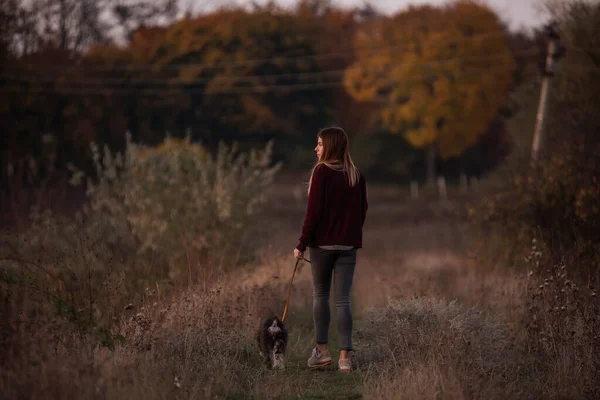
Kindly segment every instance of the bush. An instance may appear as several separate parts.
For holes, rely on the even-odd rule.
[[[201,145],[192,143],[187,139],[167,139],[158,147],[149,147],[133,143],[128,139],[124,155],[112,155],[106,147],[102,157],[97,147],[92,147],[98,179],[96,183],[88,178],[87,191],[92,213],[98,213],[108,219],[113,227],[114,236],[108,238],[113,242],[122,240],[124,236],[133,235],[138,253],[145,254],[151,253],[168,262],[172,279],[194,279],[191,269],[200,266],[215,265],[222,269],[239,263],[245,236],[251,231],[253,219],[265,199],[265,190],[272,182],[280,165],[271,165],[271,141],[261,153],[254,150],[239,155],[235,143],[231,148],[222,143],[215,157],[211,156]],[[81,172],[75,171],[73,183],[77,183],[83,176]]]
[[[600,250],[597,240],[600,235],[600,136],[600,118],[597,111],[600,106],[600,76],[592,71],[598,67],[599,52],[594,50],[594,39],[600,32],[600,3],[583,0],[569,0],[548,8],[558,23],[562,44],[568,48],[564,57],[557,60],[558,70],[552,81],[552,92],[542,144],[540,162],[532,168],[528,165],[516,165],[503,189],[489,197],[475,212],[483,229],[496,232],[505,239],[496,250],[504,249],[508,254],[510,263],[521,265],[522,255],[527,252],[532,236],[538,239],[537,247],[543,249],[551,264],[559,264],[561,259],[575,257],[570,267],[580,266],[582,270],[576,272],[594,276],[597,271],[588,271],[588,265],[598,265]],[[539,98],[526,96],[536,107],[525,107],[525,114],[533,118]],[[529,138],[530,134],[522,130],[534,128],[522,123],[520,132],[512,132],[516,136]]]
[[[480,231],[487,232],[481,248],[502,265],[508,265],[518,269],[529,276],[527,312],[523,315],[529,349],[547,364],[546,384],[549,395],[569,397],[595,397],[600,393],[597,372],[600,368],[600,338],[598,334],[600,315],[596,292],[600,276],[600,208],[600,194],[598,178],[600,174],[600,120],[593,106],[571,103],[557,99],[553,105],[562,111],[551,114],[542,159],[535,165],[526,165],[514,173],[501,190],[487,196],[478,207],[471,210]]]
[[[557,264],[566,257],[583,268],[579,271],[572,271],[590,278],[598,273],[597,267],[600,257],[600,245],[597,240],[600,235],[600,138],[596,135],[600,128],[600,119],[592,109],[580,109],[575,113],[563,113],[560,119],[554,119],[553,129],[549,131],[549,143],[545,150],[547,155],[539,164],[532,168],[524,167],[513,175],[502,189],[484,198],[477,208],[470,211],[480,229],[496,234],[498,246],[493,248],[494,252],[503,253],[507,257],[503,260],[511,265],[523,266],[523,255],[527,253],[531,238],[537,238],[539,248],[543,249],[547,259],[542,264],[546,262]]]
[[[213,157],[200,146],[187,140],[166,139],[160,146],[153,148],[128,142],[125,154],[112,154],[106,147],[102,155],[97,147],[92,146],[97,173],[97,179],[88,178],[87,190],[88,204],[73,217],[58,216],[46,209],[32,211],[30,227],[23,233],[4,232],[0,238],[0,293],[3,297],[0,345],[6,349],[26,349],[29,341],[40,335],[67,348],[75,341],[83,340],[91,344],[113,348],[123,337],[112,333],[112,327],[124,310],[139,306],[184,284],[210,278],[210,274],[237,267],[243,260],[239,253],[245,250],[243,239],[253,229],[254,217],[265,199],[265,191],[279,167],[270,165],[270,142],[265,150],[239,154],[234,147],[221,146],[217,155]],[[73,184],[78,182],[85,176],[74,168]]]
[[[514,266],[528,275],[528,306],[525,318],[527,342],[530,349],[548,364],[547,384],[554,389],[548,391],[558,397],[597,397],[599,393],[600,347],[600,310],[597,299],[597,288],[600,277],[600,157],[600,119],[598,115],[600,80],[597,74],[587,73],[585,68],[571,68],[575,64],[584,67],[597,66],[597,54],[568,50],[566,59],[558,60],[564,65],[553,79],[553,90],[539,163],[517,166],[501,189],[491,194],[470,211],[479,231],[490,232],[482,246],[488,255],[494,255],[501,264]],[[600,4],[574,0],[565,3],[557,10],[562,32],[561,38],[569,48],[590,48],[592,38],[599,32]]]

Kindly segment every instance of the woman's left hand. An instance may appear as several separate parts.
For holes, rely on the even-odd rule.
[[[305,258],[303,256],[303,252],[299,251],[298,249],[294,249],[294,257],[297,259],[301,259]]]

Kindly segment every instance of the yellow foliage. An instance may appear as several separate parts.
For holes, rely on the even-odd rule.
[[[496,15],[488,8],[476,2],[466,0],[453,3],[443,8],[413,7],[388,19],[378,20],[363,27],[355,37],[354,43],[357,49],[357,61],[349,67],[344,77],[345,88],[356,100],[367,101],[379,100],[386,105],[380,108],[380,122],[383,127],[395,132],[402,132],[414,147],[423,148],[438,142],[441,158],[459,156],[483,134],[498,111],[509,89],[515,64],[504,36],[504,28]]]
[[[179,152],[185,149],[187,153],[201,160],[205,159],[207,155],[206,149],[201,145],[197,143],[192,143],[188,137],[182,138],[165,137],[161,143],[154,147],[140,147],[136,155],[136,162],[142,162],[165,153],[174,152]]]
[[[315,17],[272,12],[263,10],[251,13],[238,9],[221,11],[181,20],[160,30],[141,31],[123,53],[129,54],[130,62],[155,66],[145,76],[155,80],[159,79],[194,85],[195,92],[204,94],[201,106],[205,113],[218,114],[223,124],[248,132],[260,132],[277,130],[289,123],[287,116],[272,111],[274,95],[261,90],[264,86],[294,84],[310,82],[308,78],[294,78],[294,74],[313,73],[319,71],[316,60],[290,59],[289,55],[313,55],[312,38],[319,23]],[[289,73],[293,77],[274,78],[277,74]],[[225,101],[229,106],[223,107]]]

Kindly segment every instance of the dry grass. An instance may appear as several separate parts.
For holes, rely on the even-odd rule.
[[[523,355],[516,350],[509,331],[505,326],[476,308],[466,308],[455,302],[440,301],[430,298],[419,298],[406,301],[393,301],[386,307],[370,311],[363,322],[363,329],[358,332],[357,337],[364,338],[366,350],[360,356],[360,367],[366,369],[366,395],[373,398],[398,398],[398,392],[404,398],[497,398],[501,395],[510,398],[532,398],[527,379],[531,366],[524,362]]]
[[[165,297],[160,287],[146,291],[144,301],[122,312],[113,327],[127,339],[112,351],[70,327],[63,319],[36,317],[34,300],[22,295],[19,302],[7,298],[2,307],[10,317],[9,334],[3,334],[2,348],[6,350],[0,369],[0,390],[5,398],[153,399],[172,398],[395,398],[425,399],[502,398],[590,398],[599,392],[594,369],[596,344],[575,316],[570,320],[578,340],[551,340],[546,347],[532,346],[532,331],[527,328],[531,282],[525,273],[481,266],[483,261],[469,255],[464,222],[452,205],[420,206],[420,215],[427,216],[427,208],[443,207],[428,218],[415,219],[408,202],[379,207],[375,197],[365,232],[365,248],[359,252],[353,304],[356,321],[355,373],[341,375],[333,369],[321,373],[306,370],[305,363],[313,344],[310,266],[303,263],[296,277],[287,324],[291,332],[287,371],[272,372],[262,368],[253,336],[262,317],[282,312],[294,261],[291,256],[303,214],[303,204],[272,205],[264,219],[270,235],[257,238],[259,260],[250,268],[174,291],[175,295]],[[332,349],[336,337],[332,324]],[[391,196],[388,189],[382,199]]]

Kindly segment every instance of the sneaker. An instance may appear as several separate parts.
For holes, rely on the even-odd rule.
[[[331,364],[332,360],[331,356],[327,350],[320,352],[316,346],[312,352],[311,356],[308,360],[308,368],[317,368],[325,366]]]
[[[340,372],[350,372],[351,370],[351,359],[349,358],[345,359],[339,359],[338,364],[338,368]]]

